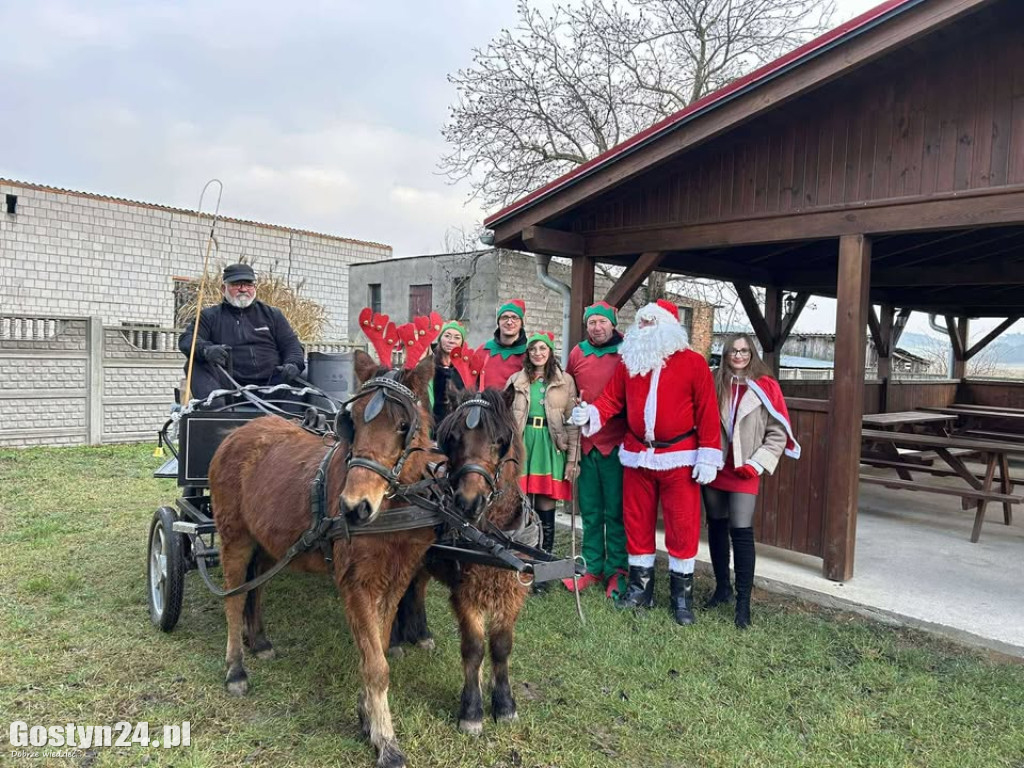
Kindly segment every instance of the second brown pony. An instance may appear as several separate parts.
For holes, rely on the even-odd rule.
[[[508,660],[512,650],[515,624],[528,592],[516,571],[471,563],[460,563],[428,557],[426,568],[417,576],[404,598],[391,639],[392,647],[404,641],[429,647],[432,643],[426,621],[424,598],[429,577],[434,577],[449,587],[451,604],[459,626],[464,680],[458,719],[461,731],[476,734],[482,731],[484,713],[481,686],[481,668],[487,640],[490,651],[492,670],[491,715],[496,721],[516,719],[516,704],[511,690],[508,673]],[[457,511],[468,521],[484,516],[483,530],[509,531],[517,527],[523,514],[528,514],[519,491],[518,479],[524,448],[511,414],[512,391],[485,390],[478,394],[461,395],[462,402],[437,427],[438,448],[447,455]]]
[[[321,438],[306,432],[293,423],[275,416],[253,420],[226,437],[212,460],[209,473],[213,513],[221,539],[220,553],[225,587],[230,590],[266,570],[285,554],[311,524],[310,487],[327,450]],[[360,659],[363,684],[356,707],[363,733],[377,749],[379,768],[401,768],[406,760],[396,740],[388,703],[389,669],[385,653],[397,604],[436,535],[432,527],[394,533],[356,536],[333,541],[334,577]],[[430,417],[424,405],[433,364],[428,360],[413,370],[391,375],[398,387],[364,418],[373,396],[358,397],[350,406],[350,417],[341,418],[351,429],[351,435],[338,435],[351,445],[341,445],[327,467],[327,516],[341,511],[354,525],[375,517],[386,503],[389,482],[365,465],[348,467],[345,456],[391,469],[402,463],[398,482],[409,483],[422,479],[428,458]],[[274,650],[263,629],[260,587],[254,591],[224,599],[228,630],[226,688],[240,696],[248,691],[248,677],[243,662],[242,641],[258,657],[271,657]],[[361,386],[386,373],[365,353],[355,352],[355,371]],[[292,560],[293,569],[328,572],[322,552],[315,550]]]

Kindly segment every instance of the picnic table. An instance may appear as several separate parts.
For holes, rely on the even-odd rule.
[[[899,479],[861,473],[861,482],[893,488],[959,496],[965,509],[975,504],[976,513],[970,541],[975,543],[979,540],[986,507],[989,502],[1002,503],[1004,513],[1004,525],[1012,524],[1012,505],[1024,501],[1021,496],[1013,494],[1015,480],[1010,476],[1008,457],[1012,455],[1024,456],[1024,442],[1001,441],[954,435],[926,435],[865,428],[861,434],[866,448],[862,452],[861,463],[869,466],[894,469],[899,473]],[[912,463],[901,457],[898,450],[902,447],[932,452],[947,465],[947,469]],[[967,487],[927,484],[913,478],[910,472],[920,472],[941,477],[957,477],[964,481]],[[982,455],[986,468],[984,475],[976,475],[965,463],[962,457],[966,453]],[[995,486],[997,468],[999,485]]]
[[[905,427],[924,426],[928,428],[934,428],[940,431],[958,418],[956,415],[930,412],[922,410],[914,410],[886,413],[866,414],[861,418],[864,426],[886,429],[890,428],[898,430]]]
[[[1019,434],[1019,439],[1024,439],[1024,409],[1017,409],[998,407],[993,408],[970,405],[953,404],[949,406],[935,407],[921,407],[921,411],[955,416],[962,420],[969,428],[975,425],[982,426],[996,422],[1014,431],[1005,434],[1013,436]]]

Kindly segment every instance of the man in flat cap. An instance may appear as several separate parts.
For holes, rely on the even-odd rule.
[[[250,264],[239,263],[227,266],[223,273],[222,291],[223,299],[220,304],[201,310],[191,385],[191,398],[204,399],[215,389],[232,389],[232,385],[222,376],[215,366],[226,368],[239,384],[269,385],[290,381],[304,370],[304,353],[298,338],[281,311],[256,299],[255,274]],[[187,326],[179,339],[179,349],[187,358],[191,351],[194,321]]]

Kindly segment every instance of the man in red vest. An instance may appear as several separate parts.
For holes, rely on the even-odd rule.
[[[671,610],[679,625],[693,625],[693,573],[699,538],[700,516],[700,486],[712,481],[723,464],[717,399],[711,372],[704,358],[689,348],[686,330],[680,325],[676,305],[663,299],[639,309],[636,324],[626,335],[620,349],[622,359],[599,399],[590,406],[583,402],[573,410],[572,419],[588,437],[598,434],[616,415],[625,410],[627,429],[619,457],[623,467],[624,517],[629,567],[629,583],[618,607],[647,608],[653,606],[656,520],[660,501],[665,527],[665,542],[669,555]]]
[[[497,311],[497,327],[494,333],[494,338],[482,345],[481,349],[486,350],[489,356],[483,372],[482,388],[491,388],[504,389],[510,377],[522,369],[527,346],[526,334],[524,330],[525,302],[521,299],[512,299],[500,306]]]
[[[615,415],[596,435],[581,438],[580,471],[577,486],[579,509],[583,526],[582,554],[588,571],[577,583],[580,590],[599,584],[607,584],[606,596],[619,596],[623,593],[627,564],[626,540],[623,526],[622,495],[623,468],[619,460],[619,448],[627,428],[625,416]],[[615,307],[602,301],[586,307],[584,317],[587,338],[570,351],[566,370],[574,379],[582,400],[592,402],[598,399],[620,363],[619,347],[624,339],[617,329],[617,312]],[[577,587],[572,578],[563,582],[570,591]]]

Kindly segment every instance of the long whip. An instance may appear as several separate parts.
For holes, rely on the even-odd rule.
[[[579,576],[575,569],[576,556],[576,519],[579,513],[578,488],[578,483],[580,471],[580,464],[582,447],[579,435],[577,435],[577,454],[579,458],[576,471],[572,481],[572,499],[570,532],[571,536],[570,552],[573,563],[573,589],[577,611],[582,625],[587,624],[582,608],[579,592]],[[574,402],[579,405],[578,397]]]
[[[215,208],[208,233],[202,272],[196,303],[196,311],[193,323],[193,331],[188,358],[185,391],[182,403],[187,404],[191,399],[191,389],[196,343],[199,331],[200,315],[202,310],[207,278],[208,267],[211,249],[216,243],[214,233],[219,216],[219,211],[223,189],[223,184],[217,179],[211,179],[204,186],[200,197],[198,209],[199,216],[202,216],[204,198],[208,188],[213,184],[217,184],[219,189]]]

